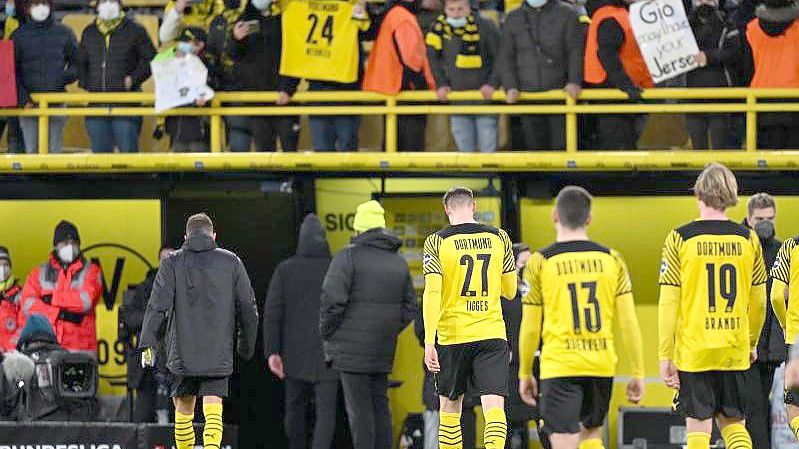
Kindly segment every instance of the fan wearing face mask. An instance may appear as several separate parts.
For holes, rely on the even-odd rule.
[[[687,87],[733,87],[733,69],[740,55],[739,30],[729,20],[724,10],[719,7],[718,0],[695,0],[694,7],[690,14],[689,21],[697,41],[700,52],[696,57],[700,67],[687,74]],[[692,140],[693,149],[723,149],[730,129],[730,114],[687,114],[687,128]]]
[[[53,241],[53,248],[48,261],[34,268],[28,276],[22,291],[19,328],[23,328],[26,321],[33,314],[45,315],[54,329],[59,344],[66,350],[96,352],[97,348],[96,323],[95,308],[103,294],[102,275],[100,267],[88,260],[81,252],[81,242],[77,227],[69,221],[63,220],[56,225]]]
[[[31,93],[64,92],[65,87],[76,80],[76,70],[77,42],[74,34],[70,29],[54,20],[51,13],[53,9],[52,0],[33,0],[25,3],[25,15],[27,20],[12,34],[14,44],[19,105],[30,109],[33,105]],[[24,139],[26,153],[38,153],[38,117],[19,117]],[[61,151],[63,144],[63,131],[67,117],[51,116],[49,120],[49,152],[56,153]]]
[[[150,77],[150,62],[156,53],[153,44],[144,28],[126,16],[122,5],[119,0],[99,0],[96,6],[97,19],[83,31],[78,53],[78,77],[80,86],[89,92],[133,92],[141,90],[141,84]],[[98,153],[108,153],[118,148],[121,153],[138,152],[138,143],[142,120],[141,117],[86,117],[85,123],[91,142],[92,151]]]
[[[10,253],[6,247],[0,245],[0,352],[11,351],[15,349],[18,337],[18,328],[17,324],[21,294],[21,287],[11,271],[12,265]]]

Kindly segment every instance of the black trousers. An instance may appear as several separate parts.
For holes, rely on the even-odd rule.
[[[331,449],[336,429],[336,416],[338,392],[338,381],[310,382],[295,379],[287,378],[285,384],[285,426],[289,449]],[[309,429],[309,421],[313,414],[313,429],[311,445],[308,445]]]
[[[280,139],[282,150],[285,152],[293,152],[297,151],[300,131],[299,117],[295,116],[279,116],[275,117],[265,116],[253,117],[251,121],[251,130],[256,151],[263,151],[272,152],[277,150],[277,139]]]
[[[353,438],[353,449],[392,449],[392,426],[391,415],[387,393],[388,387],[388,375],[384,373],[365,374],[361,373],[347,373],[341,372],[340,376],[345,399],[347,413]]]
[[[780,365],[776,362],[763,362],[757,361],[747,372],[747,384],[751,387],[746,419],[746,426],[751,436],[753,444],[753,449],[771,449],[771,410],[769,398],[776,368]]]
[[[598,145],[597,149],[604,150],[635,150],[639,136],[637,120],[639,120],[638,116],[629,114],[611,114],[607,115],[597,115],[596,120]]]
[[[424,151],[425,147],[426,116],[403,115],[398,117],[397,150],[405,152],[415,152]]]
[[[687,122],[686,126],[692,141],[693,149],[698,150],[710,149],[712,144],[713,150],[725,149],[729,134],[730,118],[728,114],[688,114],[686,118]]]
[[[765,113],[758,115],[758,147],[761,149],[795,149],[799,148],[799,126],[796,125],[799,120],[799,114],[793,113]]]
[[[525,146],[524,150],[565,150],[565,117],[557,115],[522,115],[521,122],[524,136]]]

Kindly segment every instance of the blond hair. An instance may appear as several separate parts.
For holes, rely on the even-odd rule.
[[[714,209],[722,211],[737,204],[738,200],[738,187],[736,178],[730,169],[719,163],[711,163],[706,166],[702,173],[698,177],[694,186],[694,191],[697,198],[707,206]]]

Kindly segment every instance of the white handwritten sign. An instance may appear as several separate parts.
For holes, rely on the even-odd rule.
[[[194,103],[199,97],[203,97],[208,101],[213,95],[212,91],[207,87],[207,69],[203,63],[197,56],[190,54],[178,57],[173,54],[160,54],[151,63],[152,74],[155,81],[155,111],[159,112],[169,109]]]
[[[670,79],[699,67],[695,57],[699,52],[697,44],[683,5],[682,0],[645,0],[634,3],[630,6],[630,20],[635,37],[653,80],[657,83]]]

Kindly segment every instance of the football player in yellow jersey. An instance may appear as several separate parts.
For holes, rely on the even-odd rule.
[[[799,292],[799,236],[785,240],[780,248],[775,262],[770,273],[773,281],[771,291],[771,302],[775,315],[784,331],[786,343],[791,347],[799,334]],[[789,384],[786,372],[786,388],[785,401],[790,428],[799,439],[799,390]]]
[[[714,163],[707,166],[697,179],[693,190],[698,201],[700,218],[670,232],[664,245],[660,276],[659,331],[659,354],[661,375],[667,386],[678,390],[678,408],[686,417],[687,449],[708,449],[710,441],[713,417],[715,417],[728,449],[752,449],[752,442],[744,424],[746,398],[745,373],[756,356],[756,348],[765,317],[766,275],[759,238],[755,232],[729,220],[724,211],[737,203],[737,180],[726,166]]]
[[[557,241],[548,247],[534,253],[526,264],[524,277],[530,291],[523,299],[524,307],[520,338],[519,392],[523,400],[531,405],[535,405],[538,387],[532,372],[534,354],[543,338],[540,360],[541,394],[540,404],[545,430],[554,449],[602,449],[601,429],[608,411],[617,361],[613,330],[613,321],[618,321],[631,362],[633,376],[627,387],[627,395],[630,402],[637,403],[642,399],[644,370],[642,342],[627,268],[620,254],[590,240],[586,231],[591,219],[591,195],[581,187],[567,186],[558,194],[553,217],[557,233]]]
[[[505,231],[477,223],[474,219],[476,204],[472,190],[456,186],[444,195],[444,208],[451,226],[429,236],[425,242],[424,259],[425,290],[423,300],[423,313],[425,333],[425,364],[434,377],[440,403],[439,445],[441,449],[462,449],[463,443],[460,422],[463,398],[469,380],[481,397],[485,420],[484,440],[486,449],[504,449],[507,436],[507,424],[504,409],[504,397],[508,394],[509,351],[500,297],[515,298],[518,280],[511,242]]]

